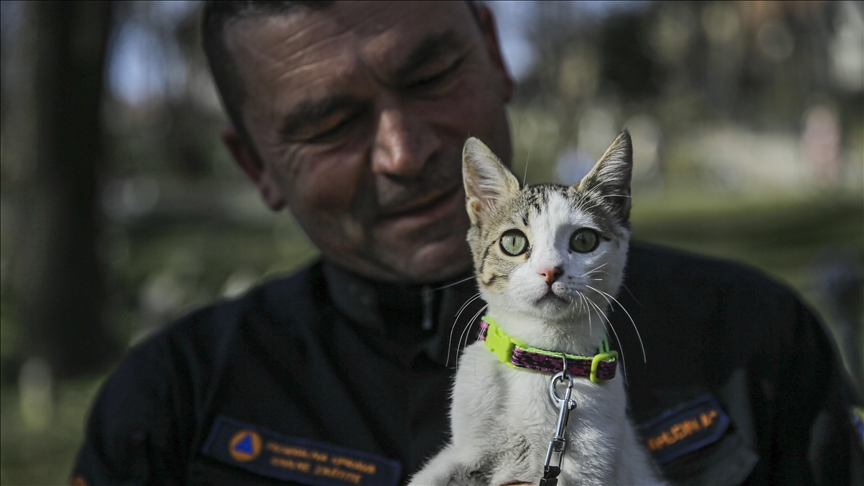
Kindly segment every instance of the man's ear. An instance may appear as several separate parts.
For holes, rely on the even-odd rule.
[[[253,150],[246,142],[233,125],[228,125],[221,131],[221,139],[231,154],[234,160],[243,171],[256,186],[265,204],[273,211],[277,211],[285,207],[285,196],[273,177],[272,170],[268,165],[262,163]]]
[[[500,74],[502,83],[502,87],[503,101],[507,102],[511,100],[514,92],[514,83],[505,65],[501,51],[493,14],[486,5],[477,5],[477,15],[480,25],[486,49],[491,61]]]

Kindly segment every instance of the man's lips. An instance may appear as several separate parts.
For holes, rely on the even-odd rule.
[[[438,219],[448,213],[464,205],[464,198],[460,186],[450,190],[442,194],[417,201],[404,207],[386,211],[382,214],[379,221],[384,224],[400,222],[411,223],[409,222],[423,223]]]

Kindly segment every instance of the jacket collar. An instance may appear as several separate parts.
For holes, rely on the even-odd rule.
[[[337,310],[352,321],[374,332],[381,333],[427,354],[433,361],[455,367],[458,356],[457,350],[476,340],[480,326],[479,310],[485,305],[478,297],[459,312],[463,305],[478,293],[473,273],[467,273],[451,280],[429,285],[396,284],[371,280],[326,261],[323,268],[329,294]],[[470,323],[470,328],[462,332]]]

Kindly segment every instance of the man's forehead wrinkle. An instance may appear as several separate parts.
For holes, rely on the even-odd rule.
[[[312,15],[299,13],[286,16],[255,17],[238,21],[233,24],[234,35],[227,36],[229,50],[235,52],[235,57],[238,50],[234,47],[242,47],[242,52],[253,58],[269,70],[279,70],[289,63],[295,62],[295,59],[324,41],[333,41],[347,34],[344,30],[340,31],[336,25],[332,25],[329,29],[325,26],[333,20],[326,16]],[[319,37],[321,39],[307,45],[286,55],[286,47],[293,43],[304,44],[303,36]],[[336,36],[321,35],[321,32],[332,32],[336,33]],[[273,31],[279,34],[274,36]]]
[[[362,37],[367,34],[357,32],[375,19],[367,19],[360,23],[345,22],[328,15],[309,15],[315,19],[301,19],[302,25],[298,28],[292,28],[291,34],[287,36],[276,35],[271,43],[256,48],[253,44],[274,35],[257,37],[252,34],[249,41],[245,42],[245,51],[254,54],[259,66],[276,75],[271,78],[277,84],[285,82],[289,78],[297,76],[297,82],[307,85],[317,80],[346,79],[355,71],[358,56],[352,56],[349,50],[355,48],[356,43],[347,38],[354,36]],[[325,71],[315,79],[304,79],[302,74],[307,71],[314,73]],[[277,32],[288,30],[287,25],[275,25]],[[322,71],[321,64],[327,66]],[[277,53],[269,56],[268,52]],[[292,49],[292,44],[298,47]]]
[[[367,25],[375,21],[376,17],[387,13],[383,10],[361,17],[364,19],[358,24],[351,19],[347,21],[342,20],[339,16],[330,14],[326,11],[313,13],[312,17],[318,17],[313,21],[309,21],[290,36],[284,39],[281,44],[286,45],[296,41],[302,44],[306,44],[279,60],[280,64],[291,62],[296,58],[305,55],[310,51],[332,43],[340,42],[346,37],[354,35],[361,37],[369,35],[368,29],[364,29]],[[299,38],[304,35],[308,35],[311,39],[304,42]],[[325,23],[330,24],[330,28],[321,27]]]
[[[354,35],[359,26],[354,26],[353,28],[345,29],[334,35],[324,36],[292,52],[278,61],[280,65],[287,63],[293,62],[296,58],[301,57],[316,49],[326,48],[328,44],[341,42],[346,37]],[[317,62],[326,62],[332,60],[332,57],[323,57]],[[289,44],[292,40],[286,39],[283,44]],[[291,71],[286,71],[287,76]],[[275,69],[280,66],[274,66]]]
[[[416,46],[407,55],[404,49],[392,49],[407,37],[405,33],[382,27],[375,19],[367,20],[358,24],[354,24],[347,30],[337,35],[323,38],[316,44],[309,45],[291,55],[291,58],[303,57],[305,52],[321,47],[325,52],[336,52],[335,56],[308,56],[311,60],[279,74],[279,82],[295,76],[303,87],[315,86],[326,87],[330,96],[319,99],[303,100],[293,107],[284,107],[290,112],[281,114],[283,133],[289,133],[300,119],[310,120],[326,116],[336,110],[361,103],[361,99],[339,94],[340,88],[347,88],[352,85],[349,81],[365,66],[375,72],[376,64],[382,63],[386,72],[379,73],[387,77],[385,84],[402,79],[400,73],[408,74],[425,63],[435,59],[459,46],[465,45],[452,30],[431,33],[419,41],[409,40],[408,47]],[[394,63],[376,57],[381,54],[398,58]],[[344,42],[344,37],[355,35],[361,42]],[[327,49],[330,43],[337,44],[335,49]],[[306,70],[312,77],[303,77]],[[371,29],[365,25],[376,22]],[[367,47],[368,51],[364,55],[362,47]],[[327,69],[321,69],[322,63]]]
[[[336,22],[333,16],[326,13],[328,9],[321,12],[315,11],[303,11],[293,12],[289,15],[277,15],[247,18],[236,21],[237,26],[248,22],[247,28],[252,32],[261,32],[270,31],[276,33],[279,42],[293,42],[304,36],[325,36],[343,31],[343,27]]]
[[[353,71],[352,63],[350,57],[345,56],[343,60],[338,63],[338,68],[332,65],[334,57],[321,58],[312,60],[308,62],[299,64],[287,70],[282,71],[276,79],[277,82],[285,81],[289,78],[300,75],[305,71],[319,72],[325,71],[315,78],[301,80],[306,84],[322,79],[336,79],[342,77],[342,73],[347,74]],[[321,70],[318,66],[325,63],[329,69]]]

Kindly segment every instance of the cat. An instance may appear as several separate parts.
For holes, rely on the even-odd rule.
[[[472,252],[479,291],[488,306],[482,339],[467,347],[460,359],[453,391],[451,413],[452,440],[411,479],[411,485],[502,485],[520,483],[571,485],[663,484],[627,415],[626,394],[614,351],[592,360],[599,350],[608,351],[603,313],[622,283],[630,235],[630,183],[632,171],[632,146],[628,131],[621,133],[589,173],[576,185],[539,184],[521,188],[517,179],[479,139],[469,138],[463,148],[463,171],[467,210],[471,224],[467,238]],[[567,440],[563,455],[547,451],[558,427],[562,404],[574,404],[565,400],[567,379],[561,376],[554,391],[558,399],[552,400],[550,386],[554,372],[564,368],[562,353],[568,354],[567,370],[597,368],[593,377],[572,376],[572,399],[575,403],[561,437]],[[519,359],[544,371],[515,367],[505,362]],[[602,367],[608,380],[599,379]],[[555,473],[560,458],[560,476]]]

